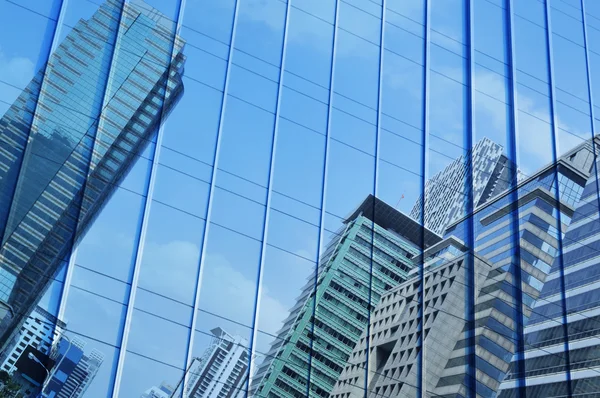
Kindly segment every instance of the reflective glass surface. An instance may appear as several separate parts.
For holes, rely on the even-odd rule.
[[[600,185],[598,174],[600,85],[600,2],[583,0],[0,0],[0,397],[245,398],[441,397],[446,398],[595,397],[600,389]]]

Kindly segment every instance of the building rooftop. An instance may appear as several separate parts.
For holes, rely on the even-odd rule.
[[[419,247],[423,244],[425,249],[441,241],[442,237],[424,227],[411,217],[397,210],[383,201],[370,194],[345,221],[346,223],[354,219],[360,215],[366,217],[385,229],[390,229],[413,243]]]

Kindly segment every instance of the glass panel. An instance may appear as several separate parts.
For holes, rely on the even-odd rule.
[[[597,343],[598,215],[597,144],[593,138],[600,116],[600,7],[593,0],[386,0],[254,0],[47,2],[0,1],[0,371],[0,396],[113,397],[311,397],[414,396],[506,398],[595,395],[599,389]]]

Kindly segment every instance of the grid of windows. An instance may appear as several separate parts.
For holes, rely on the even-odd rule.
[[[596,394],[600,364],[597,355],[600,242],[597,120],[600,42],[600,6],[593,0],[318,0],[182,0],[0,1],[0,362],[13,389],[62,397],[231,398],[406,396],[476,397],[561,396]],[[27,372],[42,362],[49,372]]]

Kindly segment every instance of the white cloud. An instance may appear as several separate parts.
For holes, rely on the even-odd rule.
[[[256,280],[243,274],[242,264],[233,265],[221,254],[208,254],[205,260],[200,289],[200,309],[234,322],[250,326],[254,312],[257,287]],[[181,241],[172,241],[166,244],[147,243],[144,252],[139,284],[146,288],[168,296],[180,301],[191,303],[196,286],[195,278],[199,259],[199,246],[191,242]],[[276,334],[289,312],[289,307],[272,296],[268,288],[263,285],[259,309],[258,328],[262,333]],[[218,320],[212,325],[198,325],[201,329],[206,330],[221,326],[229,332],[247,336],[248,328],[241,327],[237,330],[229,330],[232,324],[224,320],[221,325]],[[253,269],[248,273],[254,275],[257,270]]]
[[[553,133],[550,126],[547,122],[549,117],[549,108],[541,105],[524,93],[520,93],[517,100],[519,112],[518,117],[518,160],[521,171],[527,176],[531,175],[539,169],[553,161]],[[591,132],[585,132],[568,125],[557,117],[557,152],[558,156],[584,142],[580,137],[591,137]],[[501,99],[505,97],[505,82],[503,78],[495,73],[478,71],[476,78],[477,88],[494,98]],[[502,133],[506,132],[507,117],[510,117],[503,106],[498,106],[499,102],[492,99],[476,103],[487,117],[491,127]],[[566,128],[569,132],[562,131],[558,126]]]
[[[290,22],[288,28],[288,42],[292,41],[310,46],[316,51],[330,54],[332,50],[333,29],[326,23],[314,18],[308,13],[291,8],[289,18]],[[284,14],[285,4],[266,0],[244,0],[240,5],[239,13],[246,20],[265,25],[270,29],[283,35],[284,23]],[[372,37],[376,35],[377,29],[374,24],[365,24],[362,19],[357,18],[358,13],[345,13],[339,19],[344,18],[344,25],[353,27],[354,33],[364,37]],[[356,43],[361,43],[361,39],[347,40],[340,41],[338,32],[337,56],[362,57],[366,55],[357,49]],[[366,15],[365,20],[369,21],[370,17]]]
[[[184,302],[191,303],[193,297],[195,292],[195,277],[197,272],[199,257],[199,247],[194,243],[186,241],[171,241],[165,244],[159,244],[152,242],[147,242],[144,249],[144,255],[142,263],[139,284],[148,289],[169,295],[175,299]]]
[[[172,241],[166,244],[147,243],[144,252],[144,258],[139,283],[146,288],[169,295],[175,299],[186,302],[190,302],[196,287],[195,279],[199,258],[199,249],[197,245],[191,242],[181,241]],[[221,254],[206,256],[201,284],[201,293],[200,305],[202,309],[237,322],[250,325],[254,311],[254,305],[256,294],[256,281],[247,277],[235,267]],[[271,297],[267,288],[263,287],[260,305],[259,328],[263,331],[269,333],[275,333],[279,330],[282,321],[287,315],[288,309],[276,299]]]
[[[226,258],[221,255],[209,255],[206,259],[202,281],[200,305],[202,309],[243,324],[250,325],[254,311],[257,285],[255,280],[249,279],[238,270],[233,267]],[[290,310],[277,299],[271,296],[268,288],[263,286],[261,290],[261,298],[259,304],[258,327],[262,333],[276,334],[281,327],[283,321],[287,316]],[[286,283],[283,279],[280,283]]]
[[[35,63],[28,58],[24,57],[10,57],[4,53],[0,46],[0,78],[11,85],[23,88],[29,83],[34,74]],[[12,103],[20,93],[20,90],[18,90],[5,84],[0,84],[0,98],[4,101]]]

